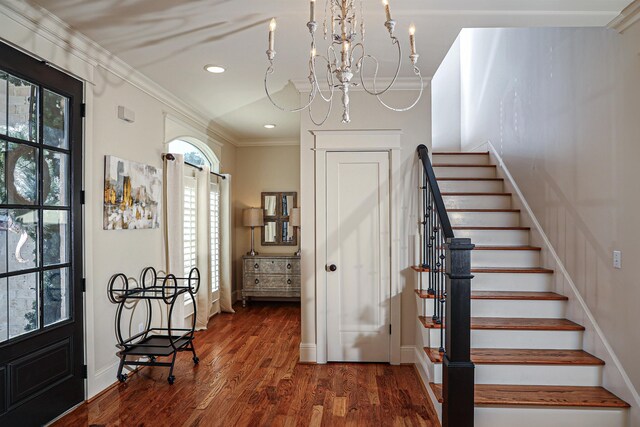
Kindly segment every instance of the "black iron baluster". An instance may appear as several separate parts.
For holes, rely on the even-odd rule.
[[[474,365],[470,359],[470,284],[472,276],[470,272],[470,250],[474,248],[469,239],[459,239],[455,238],[429,156],[426,146],[420,145],[417,150],[422,165],[422,228],[423,232],[421,246],[422,252],[422,272],[427,271],[429,280],[428,293],[434,300],[432,321],[440,327],[440,341],[439,350],[443,355],[443,427],[472,427],[474,422]],[[423,311],[428,306],[424,299]],[[430,343],[433,348],[436,343]]]

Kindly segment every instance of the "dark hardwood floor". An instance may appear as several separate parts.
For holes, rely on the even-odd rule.
[[[147,367],[132,375],[126,384],[115,386],[56,422],[54,426],[328,426],[352,425],[357,426],[439,426],[434,410],[413,366],[394,366],[383,364],[334,363],[325,365],[299,364],[300,320],[300,306],[292,303],[253,303],[247,308],[236,307],[237,314],[221,314],[212,318],[207,331],[197,333],[196,347],[201,363],[194,367],[189,353],[179,353],[175,371],[176,381],[172,387],[166,381],[168,369]]]

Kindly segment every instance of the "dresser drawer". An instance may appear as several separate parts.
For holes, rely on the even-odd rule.
[[[278,275],[262,274],[258,275],[249,273],[244,275],[243,284],[243,289],[256,289],[285,288],[300,288],[300,276]]]
[[[245,259],[244,262],[243,270],[245,274],[255,273],[258,274],[300,274],[300,260],[298,259],[259,258],[253,259]]]

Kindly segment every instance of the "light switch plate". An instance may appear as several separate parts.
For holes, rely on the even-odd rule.
[[[621,251],[613,251],[613,264],[614,268],[621,269]]]

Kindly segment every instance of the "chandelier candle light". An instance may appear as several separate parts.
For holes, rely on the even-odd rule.
[[[363,0],[360,0],[358,12],[355,0],[325,0],[325,16],[323,24],[324,39],[329,41],[325,56],[317,53],[315,34],[317,29],[315,0],[310,0],[310,13],[307,25],[311,38],[308,79],[311,85],[307,104],[296,109],[287,109],[275,103],[268,88],[268,77],[274,73],[276,19],[272,19],[269,26],[269,47],[266,53],[269,61],[264,80],[265,90],[268,98],[276,107],[283,111],[298,112],[308,108],[311,121],[319,127],[327,120],[332,110],[334,93],[337,88],[342,94],[342,123],[350,123],[350,106],[349,93],[351,88],[360,85],[369,94],[375,96],[382,105],[391,110],[400,112],[410,110],[420,101],[424,88],[424,82],[416,63],[419,57],[416,51],[415,34],[415,26],[411,25],[409,32],[409,39],[411,51],[409,58],[413,67],[413,73],[419,79],[420,87],[416,100],[408,107],[398,108],[387,105],[380,96],[391,89],[399,76],[402,60],[402,51],[399,40],[394,34],[396,24],[391,15],[389,0],[383,0],[386,18],[385,26],[389,34],[392,44],[397,47],[398,57],[394,76],[389,84],[378,92],[376,83],[379,67],[379,61],[365,50],[365,22],[363,12]],[[318,95],[328,106],[326,113],[321,121],[315,121],[310,107]],[[370,88],[366,87],[364,79],[364,64],[367,59],[375,64]],[[326,89],[321,89],[316,72],[317,61],[326,67]],[[360,78],[360,83],[351,81],[357,73]],[[340,52],[340,60],[338,60],[338,48]]]

